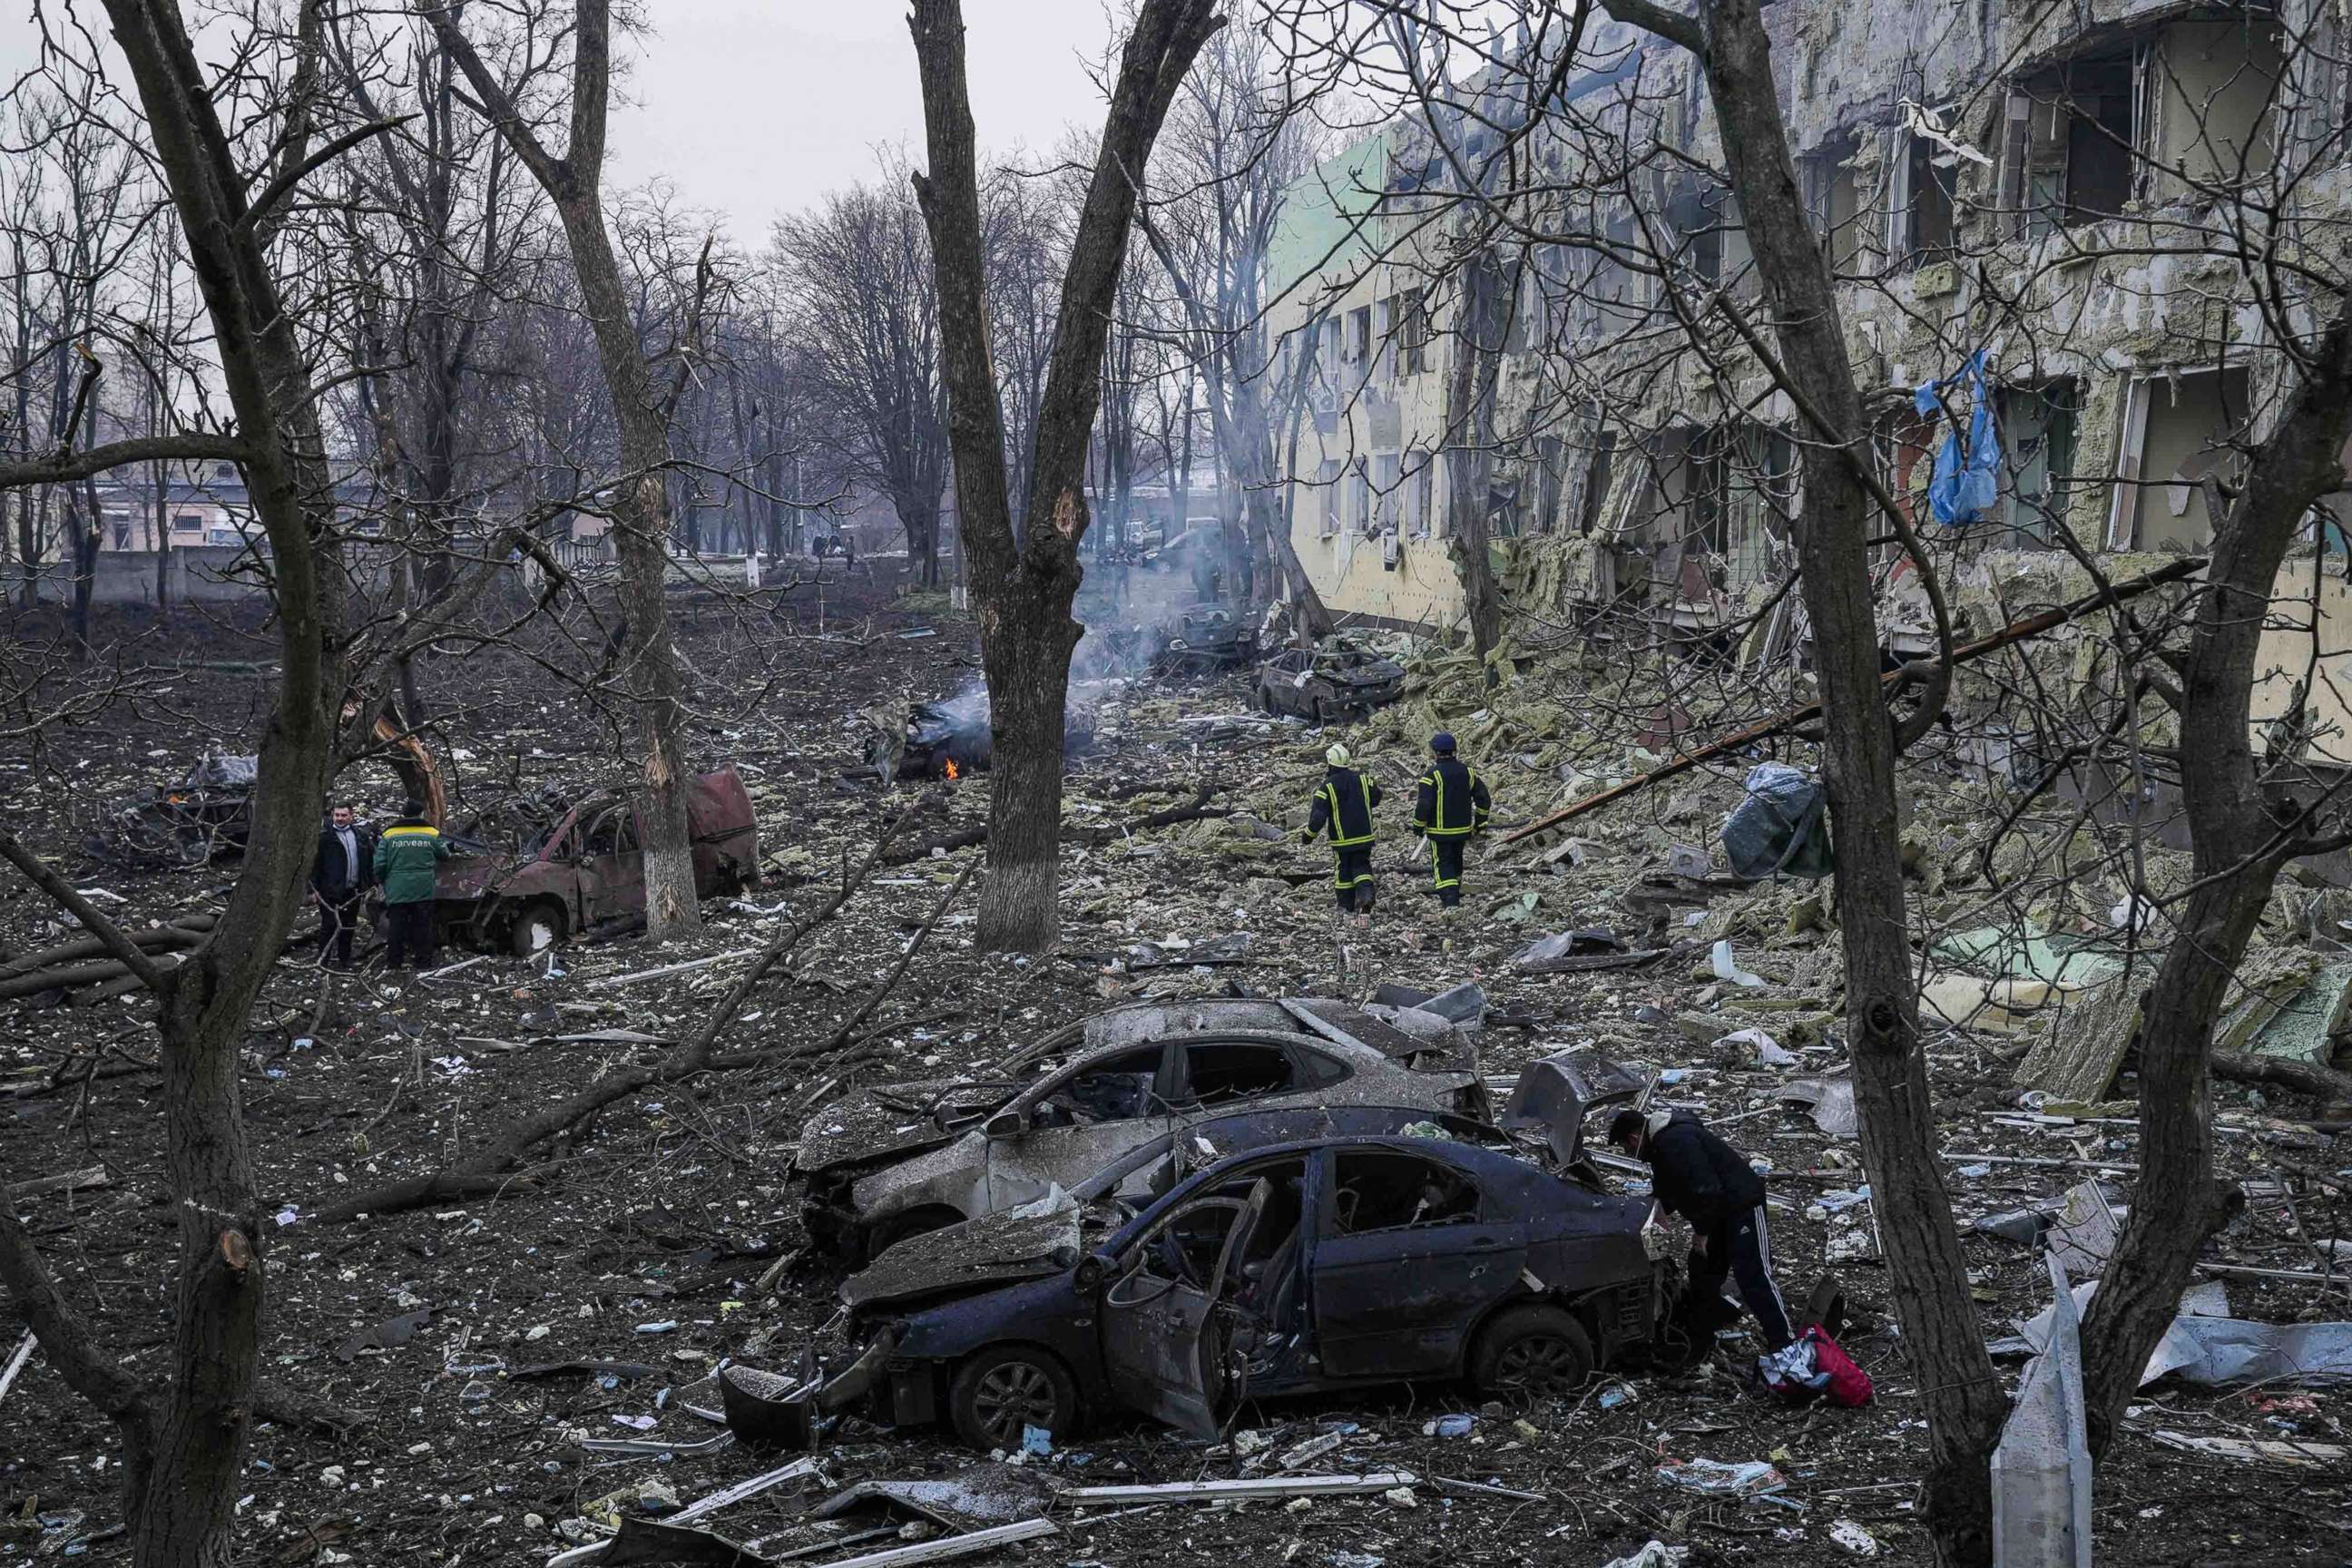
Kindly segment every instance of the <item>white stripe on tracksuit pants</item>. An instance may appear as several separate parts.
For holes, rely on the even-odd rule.
[[[1694,1280],[1694,1285],[1720,1293],[1727,1273],[1732,1278],[1748,1311],[1756,1318],[1769,1350],[1779,1350],[1792,1341],[1789,1317],[1772,1273],[1766,1206],[1760,1204],[1718,1221],[1706,1234],[1706,1271]]]

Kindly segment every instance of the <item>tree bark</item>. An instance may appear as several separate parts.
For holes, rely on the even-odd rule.
[[[1796,540],[1824,712],[1823,762],[1836,855],[1851,1038],[1863,1149],[1894,1296],[1927,1415],[1927,1517],[1939,1560],[1948,1564],[1986,1565],[1991,1562],[1990,1460],[2008,1402],[1988,1357],[1940,1166],[1924,1057],[1920,1049],[1898,844],[1893,729],[1882,697],[1868,545],[1874,501],[1864,482],[1870,430],[1848,352],[1831,274],[1800,198],[1758,0],[1709,0],[1695,18],[1638,0],[1602,0],[1610,14],[1689,48],[1701,64],[1786,375],[1821,414],[1832,440],[1806,472],[1806,510]]]
[[[1103,350],[1141,176],[1173,95],[1202,45],[1223,23],[1212,0],[1144,0],[1128,40],[1064,278],[1050,367],[1042,396],[1022,531],[1016,538],[1005,463],[1004,423],[991,357],[976,145],[966,79],[963,22],[960,0],[916,0],[908,18],[920,71],[929,171],[914,179],[933,246],[960,533],[978,607],[994,751],[988,877],[980,903],[980,942],[989,950],[1044,952],[1057,940],[1058,846],[1066,700],[1071,655],[1083,631],[1069,613],[1082,574],[1076,552],[1089,521],[1084,494],[1085,462],[1099,398]]]
[[[611,69],[611,0],[580,0],[575,20],[569,145],[560,159],[545,149],[446,8],[426,14],[443,47],[457,62],[498,129],[550,196],[563,226],[618,428],[622,475],[611,491],[612,531],[619,569],[618,597],[625,626],[625,671],[635,699],[641,745],[643,849],[648,939],[656,942],[699,929],[701,919],[694,879],[688,809],[691,781],[683,747],[683,687],[665,598],[669,520],[666,479],[672,458],[667,418],[629,306],[629,297],[604,220],[600,199]]]

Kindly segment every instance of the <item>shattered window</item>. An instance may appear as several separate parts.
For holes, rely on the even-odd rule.
[[[1190,1045],[1186,1048],[1186,1085],[1191,1103],[1204,1106],[1287,1092],[1296,1085],[1295,1065],[1280,1047],[1249,1042],[1216,1042]]]
[[[1157,1045],[1130,1049],[1103,1059],[1047,1089],[1040,1100],[1033,1125],[1039,1127],[1064,1126],[1131,1119],[1150,1114],[1157,1103],[1154,1090],[1160,1052]]]
[[[1474,1223],[1478,1215],[1478,1190],[1462,1172],[1419,1156],[1386,1149],[1342,1149],[1336,1153],[1332,1215],[1336,1235],[1350,1235],[1399,1227]]]

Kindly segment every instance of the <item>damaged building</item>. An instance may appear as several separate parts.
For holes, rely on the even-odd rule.
[[[2281,398],[2279,355],[2232,247],[2274,222],[2323,230],[2352,199],[2342,163],[2317,155],[2347,111],[2332,10],[2130,3],[2079,9],[2003,3],[1960,22],[1948,8],[1893,0],[1864,10],[1812,0],[1767,8],[1801,192],[1834,270],[1850,353],[1872,411],[1880,477],[1931,535],[1969,635],[2087,588],[2077,549],[2119,578],[2206,545],[2217,506]],[[1328,160],[1294,188],[1275,268],[1283,372],[1298,408],[1286,450],[1293,544],[1330,609],[1381,623],[1443,627],[1464,613],[1451,461],[1476,462],[1496,574],[1517,605],[1633,647],[1692,647],[1749,663],[1782,660],[1803,636],[1780,592],[1795,563],[1790,526],[1803,515],[1803,438],[1794,407],[1731,333],[1693,325],[1717,294],[1752,303],[1761,293],[1735,201],[1702,172],[1723,163],[1706,89],[1688,55],[1597,16],[1552,97],[1539,59],[1489,67],[1454,106],[1393,122]],[[2265,665],[2299,670],[2347,614],[2340,530],[2317,526],[2283,570]],[[1487,447],[1448,449],[1469,274],[1490,266],[1505,290]],[[1948,434],[1969,435],[1979,403],[1990,415],[1994,500],[1955,528],[1927,506],[1927,482]],[[1897,656],[1934,647],[1924,598],[1889,554],[1881,626]],[[1472,265],[1460,256],[1469,219],[1501,210],[1506,240]],[[2343,734],[2352,712],[2314,680],[2315,729]],[[2257,723],[2289,705],[2289,677],[2274,672],[2256,698]]]

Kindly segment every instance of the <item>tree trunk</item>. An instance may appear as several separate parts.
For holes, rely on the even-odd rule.
[[[610,0],[580,0],[575,19],[570,144],[563,159],[551,156],[465,37],[452,10],[434,10],[427,16],[437,37],[466,75],[492,121],[553,201],[564,229],[618,428],[622,474],[612,493],[612,531],[619,569],[619,598],[625,622],[627,675],[637,703],[644,795],[640,805],[648,939],[657,942],[700,928],[701,921],[693,872],[688,808],[691,782],[682,743],[682,682],[664,596],[670,531],[666,481],[672,458],[668,431],[601,210],[599,184],[605,145],[611,59]]]
[[[1463,279],[1465,297],[1455,356],[1447,393],[1445,458],[1451,528],[1449,546],[1464,592],[1473,648],[1484,662],[1502,640],[1502,608],[1489,552],[1488,509],[1491,493],[1494,439],[1493,412],[1501,356],[1500,279],[1490,258],[1480,257],[1465,264]],[[1487,684],[1496,683],[1496,671],[1486,671]]]
[[[961,545],[969,557],[991,699],[994,752],[988,879],[981,896],[979,942],[989,950],[1045,951],[1056,939],[1063,722],[1070,659],[1082,631],[1069,613],[1082,574],[1076,553],[1089,521],[1083,492],[1085,461],[1101,392],[1102,355],[1140,180],[1170,102],[1202,44],[1223,23],[1212,0],[1143,0],[1126,44],[1065,274],[1046,384],[1041,396],[1023,529],[1016,534],[1007,479],[1003,416],[992,362],[976,146],[965,68],[964,27],[960,0],[915,0],[909,20],[920,73],[929,169],[915,184],[932,242]]]
[[[2294,826],[2294,808],[2280,795],[2266,795],[2251,739],[2251,703],[2271,598],[2284,557],[2312,506],[2343,481],[2340,457],[2352,432],[2352,314],[2339,314],[2321,339],[2275,430],[2251,457],[2245,483],[2218,530],[2182,682],[2181,733],[2204,739],[2180,751],[2182,794],[2190,827],[2194,885],[2146,1003],[2138,1051],[2142,1163],[2128,1218],[2083,1325],[2086,1399],[2094,1458],[2107,1451],[2152,1351],[2174,1318],[2200,1247],[2236,1210],[2236,1191],[2213,1180],[2209,1061],[2213,1028],[2280,868],[2298,849],[2281,830]]]
[[[1805,514],[1797,534],[1802,592],[1811,620],[1825,719],[1824,768],[1836,854],[1851,1040],[1863,1148],[1892,1289],[1927,1419],[1927,1517],[1940,1561],[1977,1566],[1991,1562],[1990,1459],[2008,1404],[1985,1349],[1939,1161],[1925,1063],[1919,1046],[1898,844],[1892,727],[1881,693],[1868,546],[1872,504],[1859,470],[1870,460],[1869,433],[1824,254],[1810,231],[1799,196],[1758,0],[1711,0],[1696,19],[1625,0],[1603,0],[1608,11],[1693,49],[1702,65],[1787,378],[1830,426],[1833,442],[1807,465]]]

